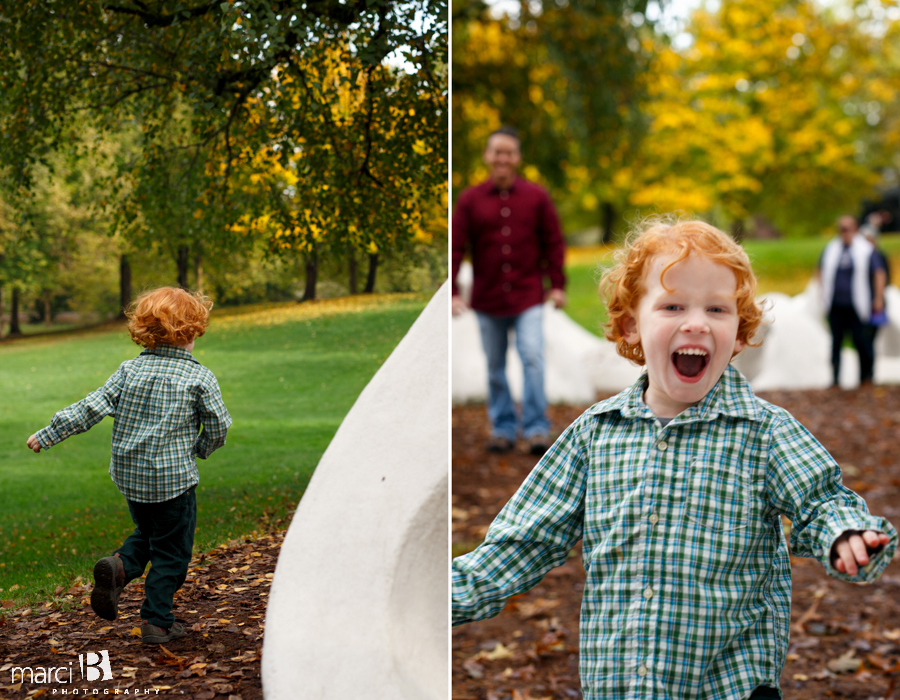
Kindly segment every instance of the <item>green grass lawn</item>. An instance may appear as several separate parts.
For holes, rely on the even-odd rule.
[[[776,291],[792,295],[801,293],[814,273],[819,256],[827,242],[826,238],[788,239],[766,241],[745,241],[745,246],[758,278],[760,294]],[[598,283],[602,270],[612,263],[611,250],[597,249],[575,249],[568,255],[566,268],[568,304],[566,311],[575,321],[592,332],[600,334],[600,325],[606,321],[606,312],[598,297]],[[900,274],[900,235],[881,236],[879,245],[890,258],[895,277]]]
[[[223,542],[276,525],[286,525],[321,456],[353,402],[423,309],[427,299],[420,295],[395,295],[320,302],[312,305],[270,304],[214,313],[209,332],[196,343],[194,355],[216,374],[227,406],[234,420],[226,445],[199,465],[197,551],[205,551]],[[29,435],[48,424],[54,412],[84,397],[107,379],[121,362],[140,353],[122,325],[111,329],[40,337],[0,344],[0,487],[0,599],[30,602],[50,597],[58,585],[66,586],[79,575],[89,579],[95,560],[112,552],[133,529],[125,501],[108,476],[111,418],[39,455],[24,446]]]

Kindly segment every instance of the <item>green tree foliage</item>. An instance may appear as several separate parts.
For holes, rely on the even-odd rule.
[[[406,72],[379,65],[361,71],[353,55],[344,50],[327,52],[315,65],[308,67],[305,85],[289,75],[281,76],[255,105],[252,117],[273,137],[271,145],[254,154],[240,171],[245,196],[249,198],[259,191],[269,194],[265,207],[259,211],[249,207],[233,229],[241,234],[262,233],[273,251],[293,251],[305,257],[308,267],[323,256],[347,258],[363,253],[373,257],[385,251],[408,254],[412,246],[432,238],[424,226],[437,201],[446,206],[446,159],[433,145],[441,140],[438,130],[446,131],[446,125],[432,117],[441,108],[438,99],[424,111],[418,100],[416,83]],[[323,105],[330,104],[315,129],[308,128],[302,113],[290,106],[300,104],[310,85]],[[295,114],[295,122],[284,122],[282,114]],[[418,136],[410,145],[409,134]]]
[[[72,148],[79,117],[95,123],[104,137],[131,128],[140,135],[135,158],[123,160],[110,184],[109,205],[116,207],[121,222],[140,228],[153,239],[167,238],[175,255],[188,246],[193,257],[211,250],[232,252],[243,244],[234,231],[247,216],[284,218],[284,210],[326,212],[331,223],[339,210],[349,223],[328,229],[349,245],[351,223],[367,212],[366,246],[374,240],[380,251],[414,235],[407,208],[419,210],[446,177],[446,50],[446,6],[441,0],[401,3],[384,0],[273,2],[269,0],[189,1],[26,0],[3,9],[0,24],[0,157],[16,190],[33,188],[35,165],[53,151]],[[302,177],[290,193],[271,197],[271,188],[248,187],[261,155],[285,169],[296,167],[297,153],[303,153]],[[291,237],[309,243],[318,220],[315,212],[292,229]],[[284,198],[313,200],[312,205],[284,205]],[[343,72],[337,77],[328,65],[342,61]],[[390,70],[385,64],[403,62],[403,69]],[[318,189],[299,192],[316,182]],[[357,95],[347,104],[347,91]]]
[[[591,183],[594,189],[587,201],[588,209],[597,210],[599,201],[613,196],[603,183],[609,182],[617,159],[621,159],[641,129],[641,76],[649,59],[639,38],[646,29],[646,0],[593,0],[586,2],[521,2],[518,17],[495,17],[481,0],[454,0],[453,7],[454,70],[453,75],[453,184],[455,193],[487,175],[480,158],[489,132],[506,123],[520,130],[526,176],[543,181],[562,195]]]

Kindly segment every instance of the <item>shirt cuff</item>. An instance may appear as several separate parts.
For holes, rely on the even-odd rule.
[[[47,450],[62,441],[59,435],[52,427],[48,426],[36,432],[35,436],[42,449]]]
[[[824,564],[826,571],[829,575],[841,580],[857,583],[871,583],[878,579],[893,558],[897,547],[897,533],[895,528],[886,518],[872,516],[859,522],[856,527],[847,527],[840,532],[833,532],[825,556]],[[835,541],[847,530],[852,531],[872,530],[886,533],[890,538],[889,543],[879,552],[872,557],[867,565],[860,568],[857,574],[853,576],[837,571],[831,564],[831,551]]]

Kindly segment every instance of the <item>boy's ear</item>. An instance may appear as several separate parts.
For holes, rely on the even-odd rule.
[[[743,350],[745,346],[745,342],[739,339],[736,339],[733,353],[733,357],[739,353]]]
[[[634,346],[638,345],[640,342],[640,334],[638,328],[637,321],[634,315],[629,313],[624,316],[622,321],[623,337],[628,344]]]

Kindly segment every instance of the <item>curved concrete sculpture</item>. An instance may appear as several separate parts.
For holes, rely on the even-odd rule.
[[[294,516],[281,551],[268,604],[262,668],[265,700],[445,700],[449,696],[448,637],[448,458],[449,434],[448,355],[449,288],[444,284],[354,404],[322,458]]]
[[[759,348],[747,347],[733,362],[756,390],[827,388],[831,383],[831,340],[818,295],[818,285],[812,280],[803,293],[793,297],[773,292],[762,298],[766,306],[766,323],[759,331],[765,341]],[[562,312],[547,305],[544,318],[545,358],[546,365],[545,388],[549,402],[581,405],[595,402],[597,393],[610,394],[620,391],[633,383],[642,370],[617,354],[613,344],[587,331]],[[466,313],[452,320],[452,396],[454,403],[486,401],[487,373],[475,313]],[[889,324],[880,330],[876,340],[875,382],[886,384],[900,383],[900,289],[892,286],[885,291]],[[514,400],[521,401],[522,368],[511,335],[507,374]],[[856,387],[859,371],[858,357],[853,349],[843,349],[840,384],[844,388]],[[458,278],[459,291],[465,298],[471,286],[471,266],[464,262]]]
[[[543,328],[545,351],[545,392],[550,403],[588,404],[594,402],[597,391],[614,392],[633,382],[640,374],[640,368],[619,356],[614,346],[583,328],[562,311],[547,303],[544,310]],[[452,395],[454,403],[485,400],[487,388],[487,370],[476,315],[471,311],[452,319]],[[511,333],[507,361],[507,377],[513,399],[521,402],[523,388],[523,370]],[[465,262],[461,265],[457,283],[461,296],[468,300],[472,282],[472,268],[470,263]]]

